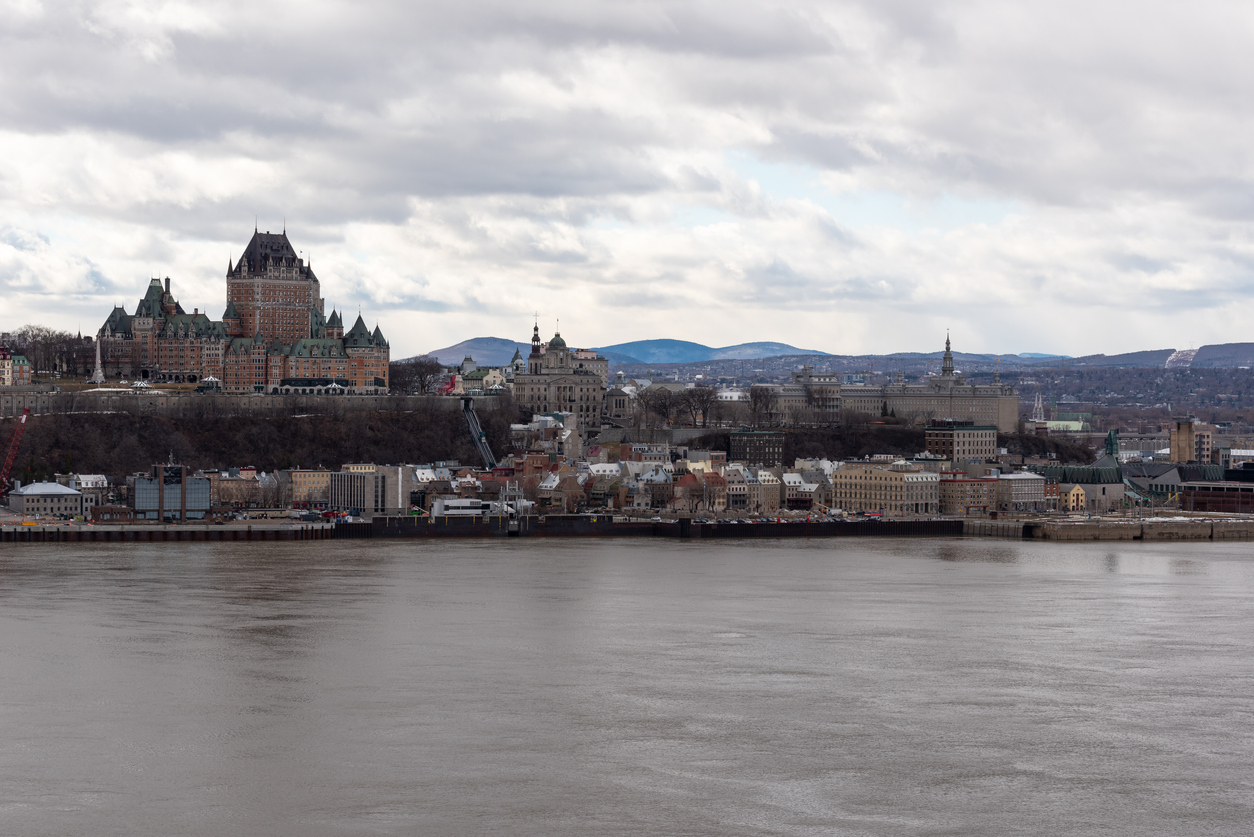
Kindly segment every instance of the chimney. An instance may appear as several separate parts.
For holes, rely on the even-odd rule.
[[[198,308],[194,308],[194,316],[198,316]]]
[[[167,276],[165,280],[165,291],[167,295],[170,293],[170,277]]]

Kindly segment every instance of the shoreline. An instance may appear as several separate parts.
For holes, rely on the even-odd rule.
[[[367,523],[278,523],[259,525],[175,524],[53,524],[0,526],[0,543],[83,543],[222,542],[509,537],[642,537],[684,539],[759,539],[857,537],[918,537],[957,536],[1019,540],[1086,541],[1254,541],[1254,519],[1156,519],[1061,521],[1012,521],[957,519],[742,523],[738,524],[639,521],[617,522],[609,515],[549,515],[512,520],[504,517],[378,517]]]

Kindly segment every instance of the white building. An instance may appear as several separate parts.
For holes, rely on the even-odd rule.
[[[11,492],[9,498],[10,509],[16,513],[30,515],[79,516],[83,514],[83,493],[58,483],[40,482],[18,487]]]
[[[1031,512],[1045,510],[1045,478],[1038,474],[1026,472],[999,475],[997,489],[997,505],[1000,510],[1009,511]]]

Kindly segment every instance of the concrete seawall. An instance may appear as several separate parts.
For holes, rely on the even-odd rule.
[[[1025,538],[1061,541],[1176,541],[1199,540],[1254,540],[1254,520],[1206,519],[1131,519],[1129,520],[1040,521],[1021,522],[970,520],[964,521],[963,534],[970,536],[1010,538]]]
[[[137,525],[63,525],[13,526],[0,527],[0,543],[55,543],[60,542],[83,543],[225,541],[287,541],[324,540],[333,537],[335,527],[331,524],[308,523],[296,525],[243,526],[183,524]]]

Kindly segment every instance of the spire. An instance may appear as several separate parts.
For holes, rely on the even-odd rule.
[[[953,358],[950,346],[950,338],[947,330],[945,349],[943,357],[942,372],[942,377],[952,377],[954,374]]]

